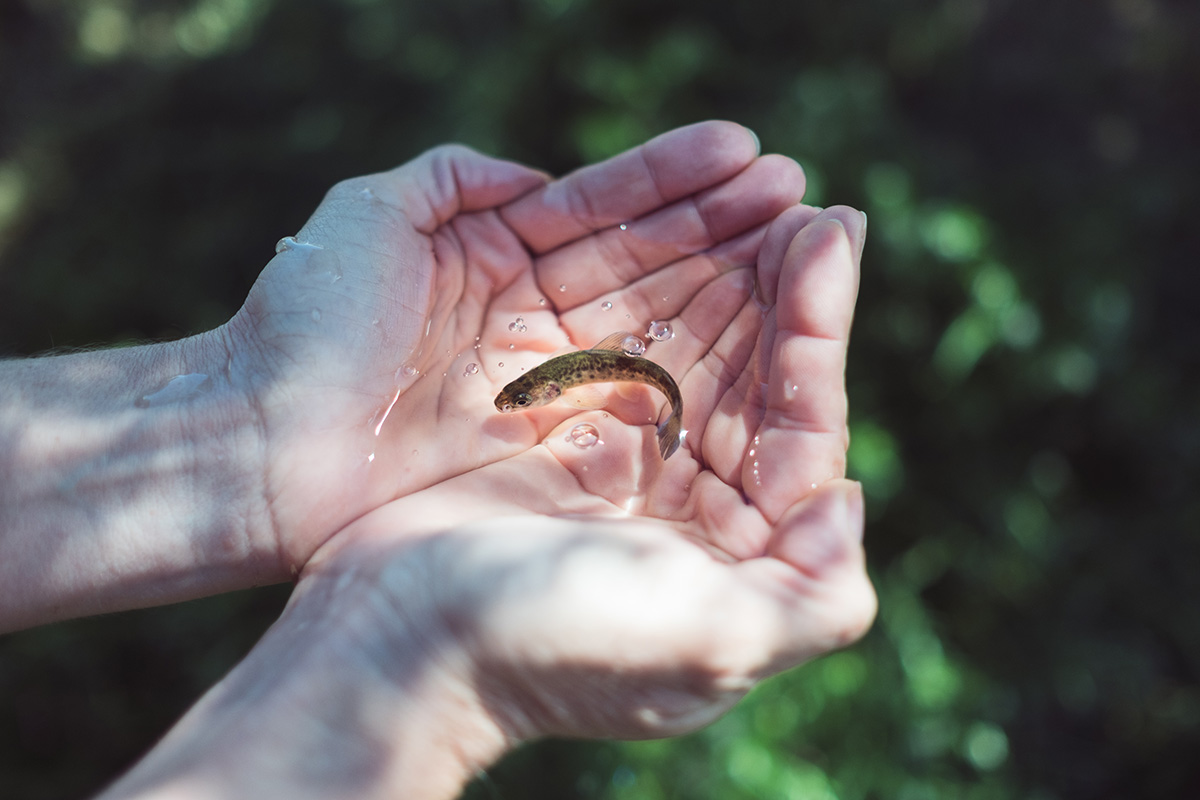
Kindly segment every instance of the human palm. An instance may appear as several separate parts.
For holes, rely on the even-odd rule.
[[[408,534],[442,529],[473,520],[532,513],[551,515],[638,516],[668,523],[736,560],[762,554],[778,520],[821,483],[843,476],[847,441],[844,361],[855,296],[863,222],[859,213],[844,207],[823,211],[794,205],[765,230],[754,231],[717,258],[712,252],[668,264],[650,274],[677,272],[664,282],[674,295],[647,294],[638,284],[587,297],[572,307],[554,309],[534,287],[526,307],[500,292],[486,314],[478,349],[447,350],[450,366],[429,383],[438,400],[423,394],[421,383],[396,405],[437,407],[445,416],[446,439],[434,441],[433,465],[450,461],[458,470],[403,496],[387,516],[395,523],[377,526]],[[684,401],[685,444],[665,462],[658,456],[653,425],[663,398],[647,387],[610,391],[604,409],[586,411],[561,403],[507,415],[496,413],[491,401],[502,384],[544,359],[547,351],[562,342],[584,344],[603,337],[641,302],[652,317],[670,320],[675,335],[664,343],[651,342],[646,353],[677,378]],[[394,442],[424,443],[408,415],[396,429]],[[595,435],[578,442],[571,430],[589,424]],[[518,318],[525,330],[508,330]]]
[[[766,224],[799,200],[803,175],[789,159],[757,156],[754,139],[739,125],[708,123],[674,131],[624,155],[551,183],[535,171],[458,148],[441,148],[389,173],[346,181],[331,191],[316,214],[260,277],[242,310],[227,327],[231,377],[260,412],[265,490],[286,557],[299,566],[330,534],[373,507],[526,451],[570,411],[560,409],[499,419],[490,403],[500,385],[563,346],[588,346],[618,328],[640,329],[651,319],[674,320],[677,336],[647,353],[679,377],[689,406],[684,425],[704,425],[711,404],[686,388],[717,361],[743,354],[755,328],[735,319],[760,309],[746,305]],[[665,467],[678,476],[699,468],[682,449]],[[730,458],[711,463],[725,481],[736,481]],[[713,322],[722,316],[740,331],[719,337]],[[638,485],[633,502],[658,502]],[[623,413],[630,405],[617,398],[605,413]],[[606,424],[606,443],[616,444],[618,426]],[[692,431],[692,454],[707,437]],[[520,318],[525,330],[508,330]]]

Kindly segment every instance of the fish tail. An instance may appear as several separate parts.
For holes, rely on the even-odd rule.
[[[670,457],[678,448],[680,444],[680,436],[682,429],[682,414],[675,411],[657,428],[657,436],[660,452],[664,461]]]

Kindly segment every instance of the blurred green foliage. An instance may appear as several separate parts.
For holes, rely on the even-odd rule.
[[[851,469],[868,490],[870,563],[882,603],[878,625],[861,644],[768,682],[718,724],[682,740],[636,743],[539,742],[516,753],[467,791],[470,798],[900,798],[1177,798],[1200,795],[1200,591],[1200,506],[1194,490],[1200,445],[1200,230],[1192,219],[1199,204],[1200,5],[1184,0],[1114,0],[1086,4],[1001,0],[812,3],[596,0],[406,0],[7,0],[0,8],[0,342],[8,354],[182,335],[222,323],[236,308],[279,237],[295,230],[334,181],[401,162],[449,139],[560,172],[609,155],[673,126],[708,117],[736,118],[807,169],[810,202],[865,207],[871,228],[848,381],[852,404]],[[45,799],[89,793],[126,766],[246,649],[279,610],[286,587],[20,633],[0,640],[0,794]]]

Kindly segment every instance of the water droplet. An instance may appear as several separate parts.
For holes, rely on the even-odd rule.
[[[375,453],[373,452],[367,456],[367,460],[369,464],[375,460]]]
[[[606,301],[601,304],[601,309],[605,311],[611,310],[613,306],[612,302]]]
[[[148,408],[187,400],[212,389],[212,382],[208,375],[199,373],[175,376],[160,389],[150,394],[139,397],[134,404],[137,408]]]
[[[317,308],[311,309],[311,317],[314,322],[319,322],[322,317],[321,311]]]
[[[640,338],[632,334],[625,337],[622,342],[621,348],[624,353],[629,356],[640,356],[644,354],[646,347],[644,341]]]
[[[475,374],[479,372],[479,368],[478,364],[474,363],[470,363],[465,366],[464,372],[464,376],[467,376]]]
[[[412,377],[416,375],[418,371],[416,367],[410,364],[404,364],[400,371],[403,376],[408,377]]]
[[[514,350],[515,348],[515,344],[511,343],[508,345],[508,349],[510,350]]]
[[[625,231],[628,230],[628,224],[626,223],[622,223],[618,226],[621,231]]]
[[[674,337],[673,330],[669,322],[660,320],[654,320],[649,325],[648,330],[648,334],[651,339],[660,342],[666,341]]]
[[[545,307],[546,303],[546,298],[539,298],[538,302],[539,306]]]
[[[579,448],[586,449],[603,443],[599,436],[599,432],[597,428],[590,423],[581,423],[574,426],[564,439]]]
[[[359,193],[361,198],[366,199],[374,199],[375,195],[373,191],[369,188],[363,188]]]
[[[383,411],[378,423],[374,429],[374,434],[378,437],[385,422],[402,393],[403,388],[398,388],[390,402]]]
[[[286,251],[303,249],[314,250],[320,250],[325,249],[318,245],[308,242],[299,241],[295,236],[286,236],[277,241],[275,248],[276,254],[282,253]]]
[[[508,328],[510,332],[525,332],[527,329],[523,318],[518,316],[513,322],[509,323]]]
[[[561,293],[566,292],[567,288],[568,287],[564,284],[560,284],[558,288],[559,292]]]
[[[664,302],[668,302],[670,298],[669,295],[663,295],[662,297],[662,301]]]
[[[504,362],[498,362],[498,367],[504,367]]]

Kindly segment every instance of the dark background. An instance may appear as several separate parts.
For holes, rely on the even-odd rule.
[[[868,489],[870,566],[882,601],[879,622],[862,644],[768,682],[720,723],[685,739],[637,744],[544,742],[517,752],[467,793],[476,798],[900,798],[1179,798],[1200,796],[1200,545],[1200,507],[1194,489],[1200,444],[1200,235],[1195,221],[1200,173],[1200,5],[1192,0],[915,0],[817,3],[617,0],[381,1],[192,0],[1,0],[0,26],[0,355],[24,355],[60,348],[178,337],[222,323],[234,312],[280,236],[295,232],[332,182],[399,163],[450,139],[562,173],[677,125],[716,116],[757,129],[765,148],[798,158],[810,175],[810,202],[865,207],[871,224],[851,359],[852,470]],[[83,797],[96,791],[131,762],[250,647],[283,605],[286,586],[49,627],[0,638],[0,795],[13,798]]]

